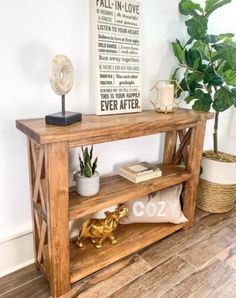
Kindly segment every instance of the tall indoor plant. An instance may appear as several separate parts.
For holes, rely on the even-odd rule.
[[[215,119],[213,137],[213,146],[214,150],[205,152],[202,164],[203,168],[203,174],[200,181],[198,204],[202,209],[214,212],[223,212],[232,209],[234,201],[234,196],[236,189],[236,157],[225,153],[219,152],[218,147],[218,132],[220,113],[236,105],[236,42],[233,41],[234,34],[228,33],[215,35],[208,32],[208,21],[212,13],[221,7],[231,2],[231,0],[206,0],[204,6],[189,0],[182,0],[179,4],[179,12],[189,18],[185,21],[189,38],[184,45],[178,40],[172,43],[174,53],[178,60],[179,64],[173,75],[173,79],[178,79],[182,76],[180,84],[182,88],[179,92],[179,96],[184,90],[185,101],[192,104],[193,109],[197,111],[204,111],[209,112],[212,108],[215,112]],[[223,192],[229,194],[224,203],[221,198]],[[224,177],[221,176],[223,170]]]

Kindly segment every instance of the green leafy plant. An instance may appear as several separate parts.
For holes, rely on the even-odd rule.
[[[92,177],[95,173],[97,167],[97,163],[98,159],[97,156],[94,161],[92,161],[93,157],[93,147],[92,145],[90,150],[89,151],[88,147],[84,148],[82,146],[82,150],[83,160],[80,155],[79,153],[80,169],[80,175],[86,177]]]
[[[204,6],[189,0],[182,0],[179,4],[179,12],[189,18],[185,21],[189,38],[185,44],[181,44],[179,40],[172,42],[172,47],[175,55],[178,60],[179,64],[172,76],[174,80],[182,76],[182,80],[179,79],[182,90],[179,91],[179,97],[184,90],[186,96],[184,100],[188,103],[193,102],[192,109],[199,111],[204,111],[208,112],[212,107],[215,111],[215,121],[213,137],[214,145],[214,153],[218,154],[218,136],[219,114],[234,105],[236,108],[236,44],[233,40],[234,34],[228,33],[216,35],[208,33],[208,23],[210,15],[216,10],[226,4],[230,3],[232,0],[206,0]]]

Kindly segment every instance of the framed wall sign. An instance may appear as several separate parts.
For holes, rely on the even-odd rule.
[[[137,112],[141,112],[141,85],[140,62],[140,2],[132,0],[92,0],[92,19],[94,51],[94,62],[96,98],[96,111],[97,115],[102,115]]]

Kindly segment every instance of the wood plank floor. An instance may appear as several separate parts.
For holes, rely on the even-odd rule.
[[[70,293],[62,297],[65,298],[86,297],[84,298],[127,297],[138,298],[143,297],[152,298],[161,297],[165,298],[194,297],[200,298],[209,297],[216,298],[220,297],[225,298],[236,297],[236,208],[228,214],[216,215],[208,214],[198,210],[195,223],[192,229],[186,231],[182,230],[133,255],[119,261],[95,273],[75,284]],[[46,298],[50,297],[49,287],[43,276],[31,265],[19,271],[4,277],[0,279],[0,297],[15,298],[35,297],[36,298]]]

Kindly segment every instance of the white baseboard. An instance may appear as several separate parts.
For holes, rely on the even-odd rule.
[[[35,262],[34,256],[33,245],[33,234],[31,229],[25,229],[25,232],[19,232],[16,234],[7,236],[0,238],[0,277],[4,276],[27,266]],[[70,237],[74,237],[78,235],[79,228],[81,223],[81,221],[70,222]]]
[[[16,235],[14,238],[6,239],[0,243],[0,256],[1,260],[0,265],[0,277],[4,276],[20,269],[33,263],[34,263],[33,240],[33,236],[32,232],[27,232],[20,235]]]
[[[12,273],[21,269],[30,265],[34,264],[35,260],[33,259],[28,261],[24,263],[21,263],[21,264],[14,266],[16,267],[12,267],[5,271],[1,272],[0,273],[0,278]]]
[[[32,234],[32,228],[27,228],[29,229],[24,229],[22,232],[22,230],[16,233],[17,232],[11,233],[6,234],[8,235],[4,235],[0,237],[0,245],[5,242],[6,242],[19,238],[28,234]]]

